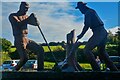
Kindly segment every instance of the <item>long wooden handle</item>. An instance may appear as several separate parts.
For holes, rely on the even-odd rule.
[[[53,57],[56,63],[58,64],[58,63],[50,47],[42,31],[39,25],[38,26],[39,30],[42,35],[42,36],[46,43],[48,47],[48,48],[52,54]]]

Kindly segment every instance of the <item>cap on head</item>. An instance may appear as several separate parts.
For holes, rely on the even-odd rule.
[[[21,2],[20,7],[24,6],[28,8],[31,6],[26,2]]]
[[[81,1],[77,3],[77,7],[75,7],[75,9],[79,9],[78,8],[86,5],[88,3],[81,2]]]

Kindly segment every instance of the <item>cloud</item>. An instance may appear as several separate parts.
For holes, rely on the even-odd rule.
[[[70,6],[70,3],[65,2],[67,3],[62,2],[58,3],[52,2],[49,3],[45,2],[30,2],[30,5],[31,7],[28,13],[29,16],[33,11],[34,14],[35,12],[40,22],[40,26],[46,38],[49,42],[52,41],[61,41],[66,40],[66,34],[70,32],[71,30],[76,29],[76,33],[77,32],[81,31],[80,26],[82,26],[83,22],[82,21],[78,22],[75,22],[75,19],[79,19],[74,15],[70,14],[69,10],[70,12],[74,11],[74,7]],[[2,31],[3,37],[9,40],[13,43],[12,28],[10,23],[8,19],[9,14],[15,12],[17,12],[20,3],[18,2],[3,2],[2,7]],[[31,40],[32,39],[38,42],[44,42],[44,41],[37,27],[35,27],[30,25],[28,26],[29,32],[28,36]],[[10,33],[7,33],[8,32]]]
[[[28,14],[29,16],[32,12],[35,13],[40,23],[40,27],[46,38],[48,42],[53,42],[66,41],[66,36],[71,30],[75,29],[76,33],[75,31],[76,38],[81,32],[83,27],[83,16],[78,14],[73,14],[79,11],[74,9],[75,5],[74,3],[62,2],[48,2],[50,3],[44,2],[29,2],[30,4],[30,11],[29,9]],[[17,12],[20,3],[18,2],[4,2],[2,5],[2,31],[3,37],[9,40],[13,43],[12,28],[10,23],[8,19],[9,14],[13,12]],[[29,25],[28,28],[29,32],[28,37],[33,40],[37,42],[46,42],[43,39],[39,30],[36,26]],[[89,39],[91,37],[92,33],[90,29],[89,29],[84,36],[80,41],[85,41]]]
[[[116,34],[116,33],[118,30],[118,26],[111,28],[106,31],[111,31],[113,33],[111,34]]]
[[[74,21],[80,17],[74,16],[76,15],[72,15],[67,11],[73,10],[73,6],[72,8],[68,3],[48,3],[50,4],[46,3],[31,3],[31,9],[30,9],[31,11],[29,12],[35,12],[37,16],[37,17],[41,24],[40,26],[42,29],[45,35],[49,42],[50,41],[59,41],[66,40],[66,36],[71,30],[75,29],[77,34],[78,34],[79,31],[80,33],[82,26],[83,28],[83,21],[76,22]],[[37,38],[39,37],[36,37],[40,35],[40,34],[38,30],[34,29],[36,31],[33,31],[33,28],[31,28],[32,34],[37,34],[33,36]],[[36,39],[39,41],[40,41],[40,39]],[[38,5],[40,6],[37,6]]]

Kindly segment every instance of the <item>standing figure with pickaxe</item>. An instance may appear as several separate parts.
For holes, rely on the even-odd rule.
[[[93,34],[89,40],[88,41],[85,47],[84,52],[85,55],[87,59],[91,65],[93,70],[96,71],[100,71],[100,66],[98,65],[92,52],[92,50],[96,47],[98,48],[98,52],[99,52],[100,59],[103,59],[107,66],[108,67],[109,67],[111,71],[116,71],[118,70],[114,64],[113,63],[111,59],[110,59],[108,54],[105,50],[105,46],[107,39],[107,34],[108,34],[104,27],[104,23],[103,22],[97,14],[95,10],[92,9],[85,5],[88,4],[83,2],[78,2],[77,5],[76,9],[78,9],[82,12],[81,13],[85,15],[84,27],[80,35],[77,36],[78,39],[81,39],[86,32],[89,28],[92,30]]]
[[[37,18],[35,17],[33,13],[29,16],[25,14],[27,13],[30,6],[27,2],[21,2],[19,10],[17,13],[11,13],[9,16],[9,20],[11,24],[13,32],[14,40],[14,44],[19,54],[20,58],[20,60],[13,70],[13,71],[17,71],[27,62],[28,58],[27,54],[27,50],[33,51],[35,54],[36,52],[38,65],[37,70],[40,71],[44,69],[44,50],[42,46],[37,44],[37,43],[27,38],[28,32],[27,24],[28,26],[28,24],[36,26],[40,25],[39,24]]]

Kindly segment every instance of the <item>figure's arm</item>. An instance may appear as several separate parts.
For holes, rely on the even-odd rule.
[[[86,14],[85,17],[84,27],[83,28],[81,34],[77,36],[79,40],[81,38],[82,38],[91,25],[91,19],[90,14]]]
[[[24,20],[20,21],[16,15],[12,14],[9,16],[9,19],[11,23],[17,26],[22,26],[28,24],[36,26],[40,25],[39,24],[39,23],[37,19],[37,18],[33,12],[29,17]]]
[[[16,16],[12,14],[9,16],[9,18],[10,22],[15,25],[18,26],[22,26],[28,23],[28,19],[27,19],[20,21],[17,16]]]
[[[30,17],[29,15],[29,19],[28,24],[36,26],[39,26],[40,23],[39,22],[36,15],[34,13],[31,13]]]
[[[89,27],[88,26],[84,26],[84,27],[80,35],[76,36],[79,38],[77,39],[81,39],[84,35],[88,29]]]

